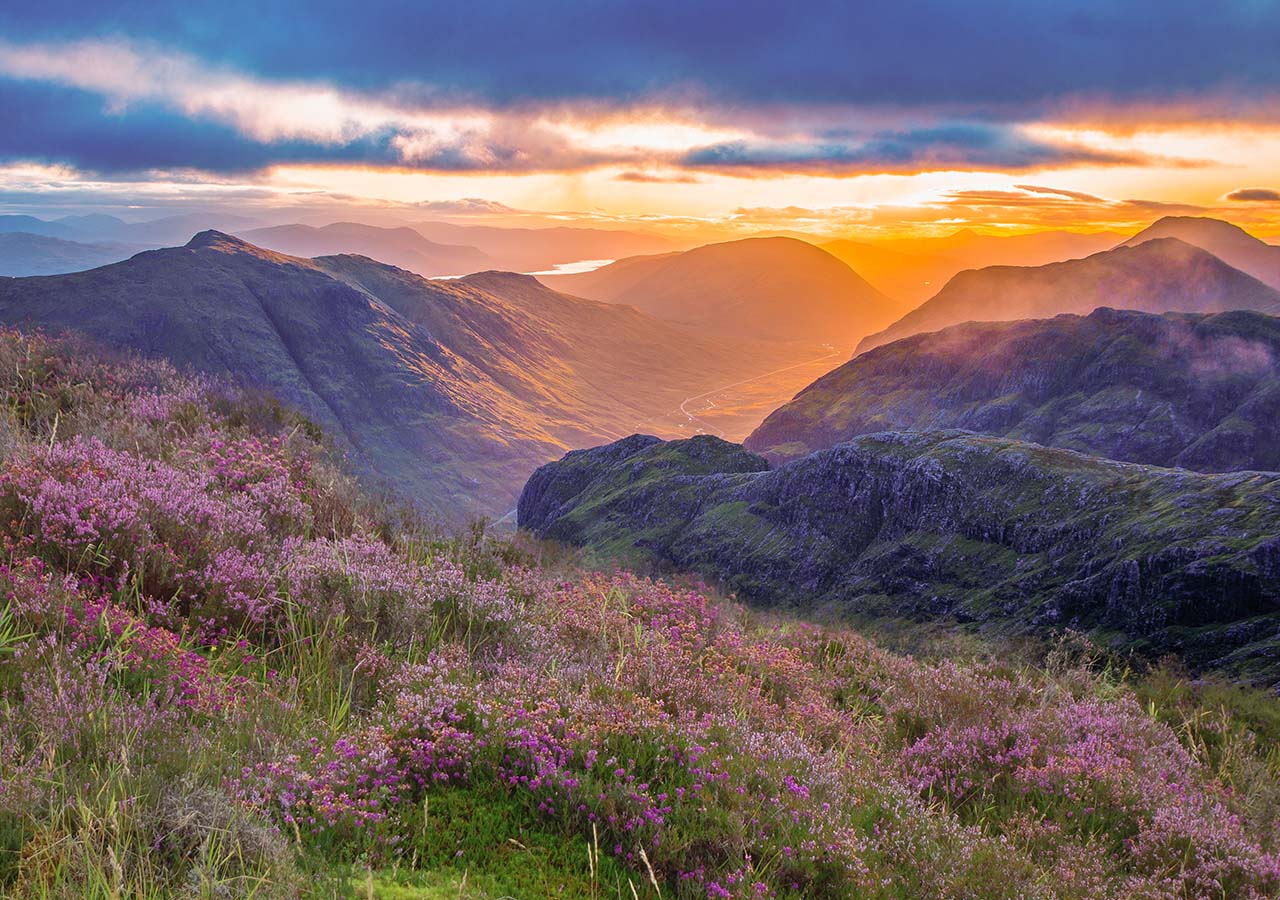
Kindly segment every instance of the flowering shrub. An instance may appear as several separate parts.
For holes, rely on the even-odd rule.
[[[225,386],[143,361],[105,362],[45,338],[0,332],[1,388],[16,439],[0,469],[0,890],[16,896],[79,895],[104,882],[119,895],[219,894],[296,896],[329,890],[298,871],[355,860],[372,867],[473,865],[442,833],[442,812],[482,800],[500,827],[488,844],[532,854],[535,834],[571,847],[555,891],[601,897],[601,872],[618,872],[617,894],[701,898],[834,897],[1258,898],[1280,896],[1279,812],[1255,801],[1276,795],[1221,776],[1227,752],[1204,753],[1121,686],[1077,669],[1054,671],[898,657],[851,631],[759,618],[706,592],[624,574],[538,569],[514,545],[444,538],[375,519],[374,507],[351,504],[349,486],[305,427]],[[1238,766],[1268,791],[1276,773],[1260,750]]]

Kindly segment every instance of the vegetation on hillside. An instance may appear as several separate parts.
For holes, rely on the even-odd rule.
[[[1167,676],[1137,685],[1064,649],[1037,666],[901,657],[854,633],[766,618],[698,591],[622,573],[585,572],[543,556],[551,550],[491,540],[481,531],[445,538],[364,499],[332,464],[316,430],[280,406],[150,362],[98,360],[79,346],[8,332],[0,334],[4,450],[0,479],[0,892],[13,897],[857,897],[1260,898],[1280,895],[1280,729],[1274,697]]]

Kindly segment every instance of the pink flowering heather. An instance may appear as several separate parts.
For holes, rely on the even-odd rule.
[[[1263,898],[1280,896],[1275,760],[1264,749],[1270,699],[1228,729],[1170,728],[1136,683],[1103,679],[1087,670],[921,660],[890,653],[856,632],[759,616],[701,590],[631,575],[536,567],[520,544],[436,536],[364,502],[297,423],[225,386],[136,360],[111,365],[47,339],[0,332],[0,381],[18,437],[0,472],[0,894],[72,897],[96,876],[125,896],[177,896],[220,878],[220,895],[330,896],[341,892],[312,874],[356,862],[411,878],[424,865],[471,873],[474,853],[513,854],[551,845],[565,868],[563,896],[608,897],[600,872],[616,872],[619,895],[694,898]],[[458,837],[486,822],[488,847]]]

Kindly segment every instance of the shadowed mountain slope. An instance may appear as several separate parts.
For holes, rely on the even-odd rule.
[[[1212,471],[1244,469],[1280,470],[1280,318],[1248,311],[1205,314],[1168,313],[1161,315],[1102,308],[1085,317],[1072,315],[1004,323],[968,323],[890,343],[861,354],[815,382],[769,416],[743,444],[775,461],[793,458],[877,431],[958,428],[1035,442],[1123,460]]]

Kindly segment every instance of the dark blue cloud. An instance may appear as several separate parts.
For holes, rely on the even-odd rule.
[[[886,3],[821,0],[789,4],[770,0],[538,0],[469,0],[465,3],[310,0],[290,3],[231,0],[199,4],[145,0],[45,0],[0,7],[0,33],[14,41],[114,35],[151,41],[265,76],[319,78],[354,87],[383,89],[401,82],[421,82],[498,104],[586,97],[622,102],[660,91],[696,90],[717,101],[969,106],[988,110],[1031,109],[1082,93],[1152,101],[1217,90],[1243,95],[1280,85],[1280,4],[1263,0],[1225,0],[1207,6],[1198,0],[1062,0],[920,0]]]
[[[219,173],[247,172],[283,162],[323,162],[386,163],[394,158],[386,140],[366,139],[335,146],[293,142],[260,143],[246,139],[232,127],[187,118],[157,107],[142,105],[112,114],[100,96],[73,89],[0,80],[0,105],[6,125],[0,129],[0,159],[22,159],[71,164],[98,173],[114,174],[159,169],[194,169]]]
[[[1017,170],[1047,166],[1085,164],[1111,165],[1141,161],[1138,157],[1090,149],[1068,144],[1056,144],[1028,138],[1015,127],[981,124],[954,124],[935,127],[877,133],[860,140],[809,143],[731,142],[700,148],[685,155],[681,161],[686,166],[709,168],[799,170],[915,171],[924,168],[944,168]]]
[[[1228,194],[1226,199],[1239,202],[1280,202],[1280,190],[1261,188],[1242,188]]]

